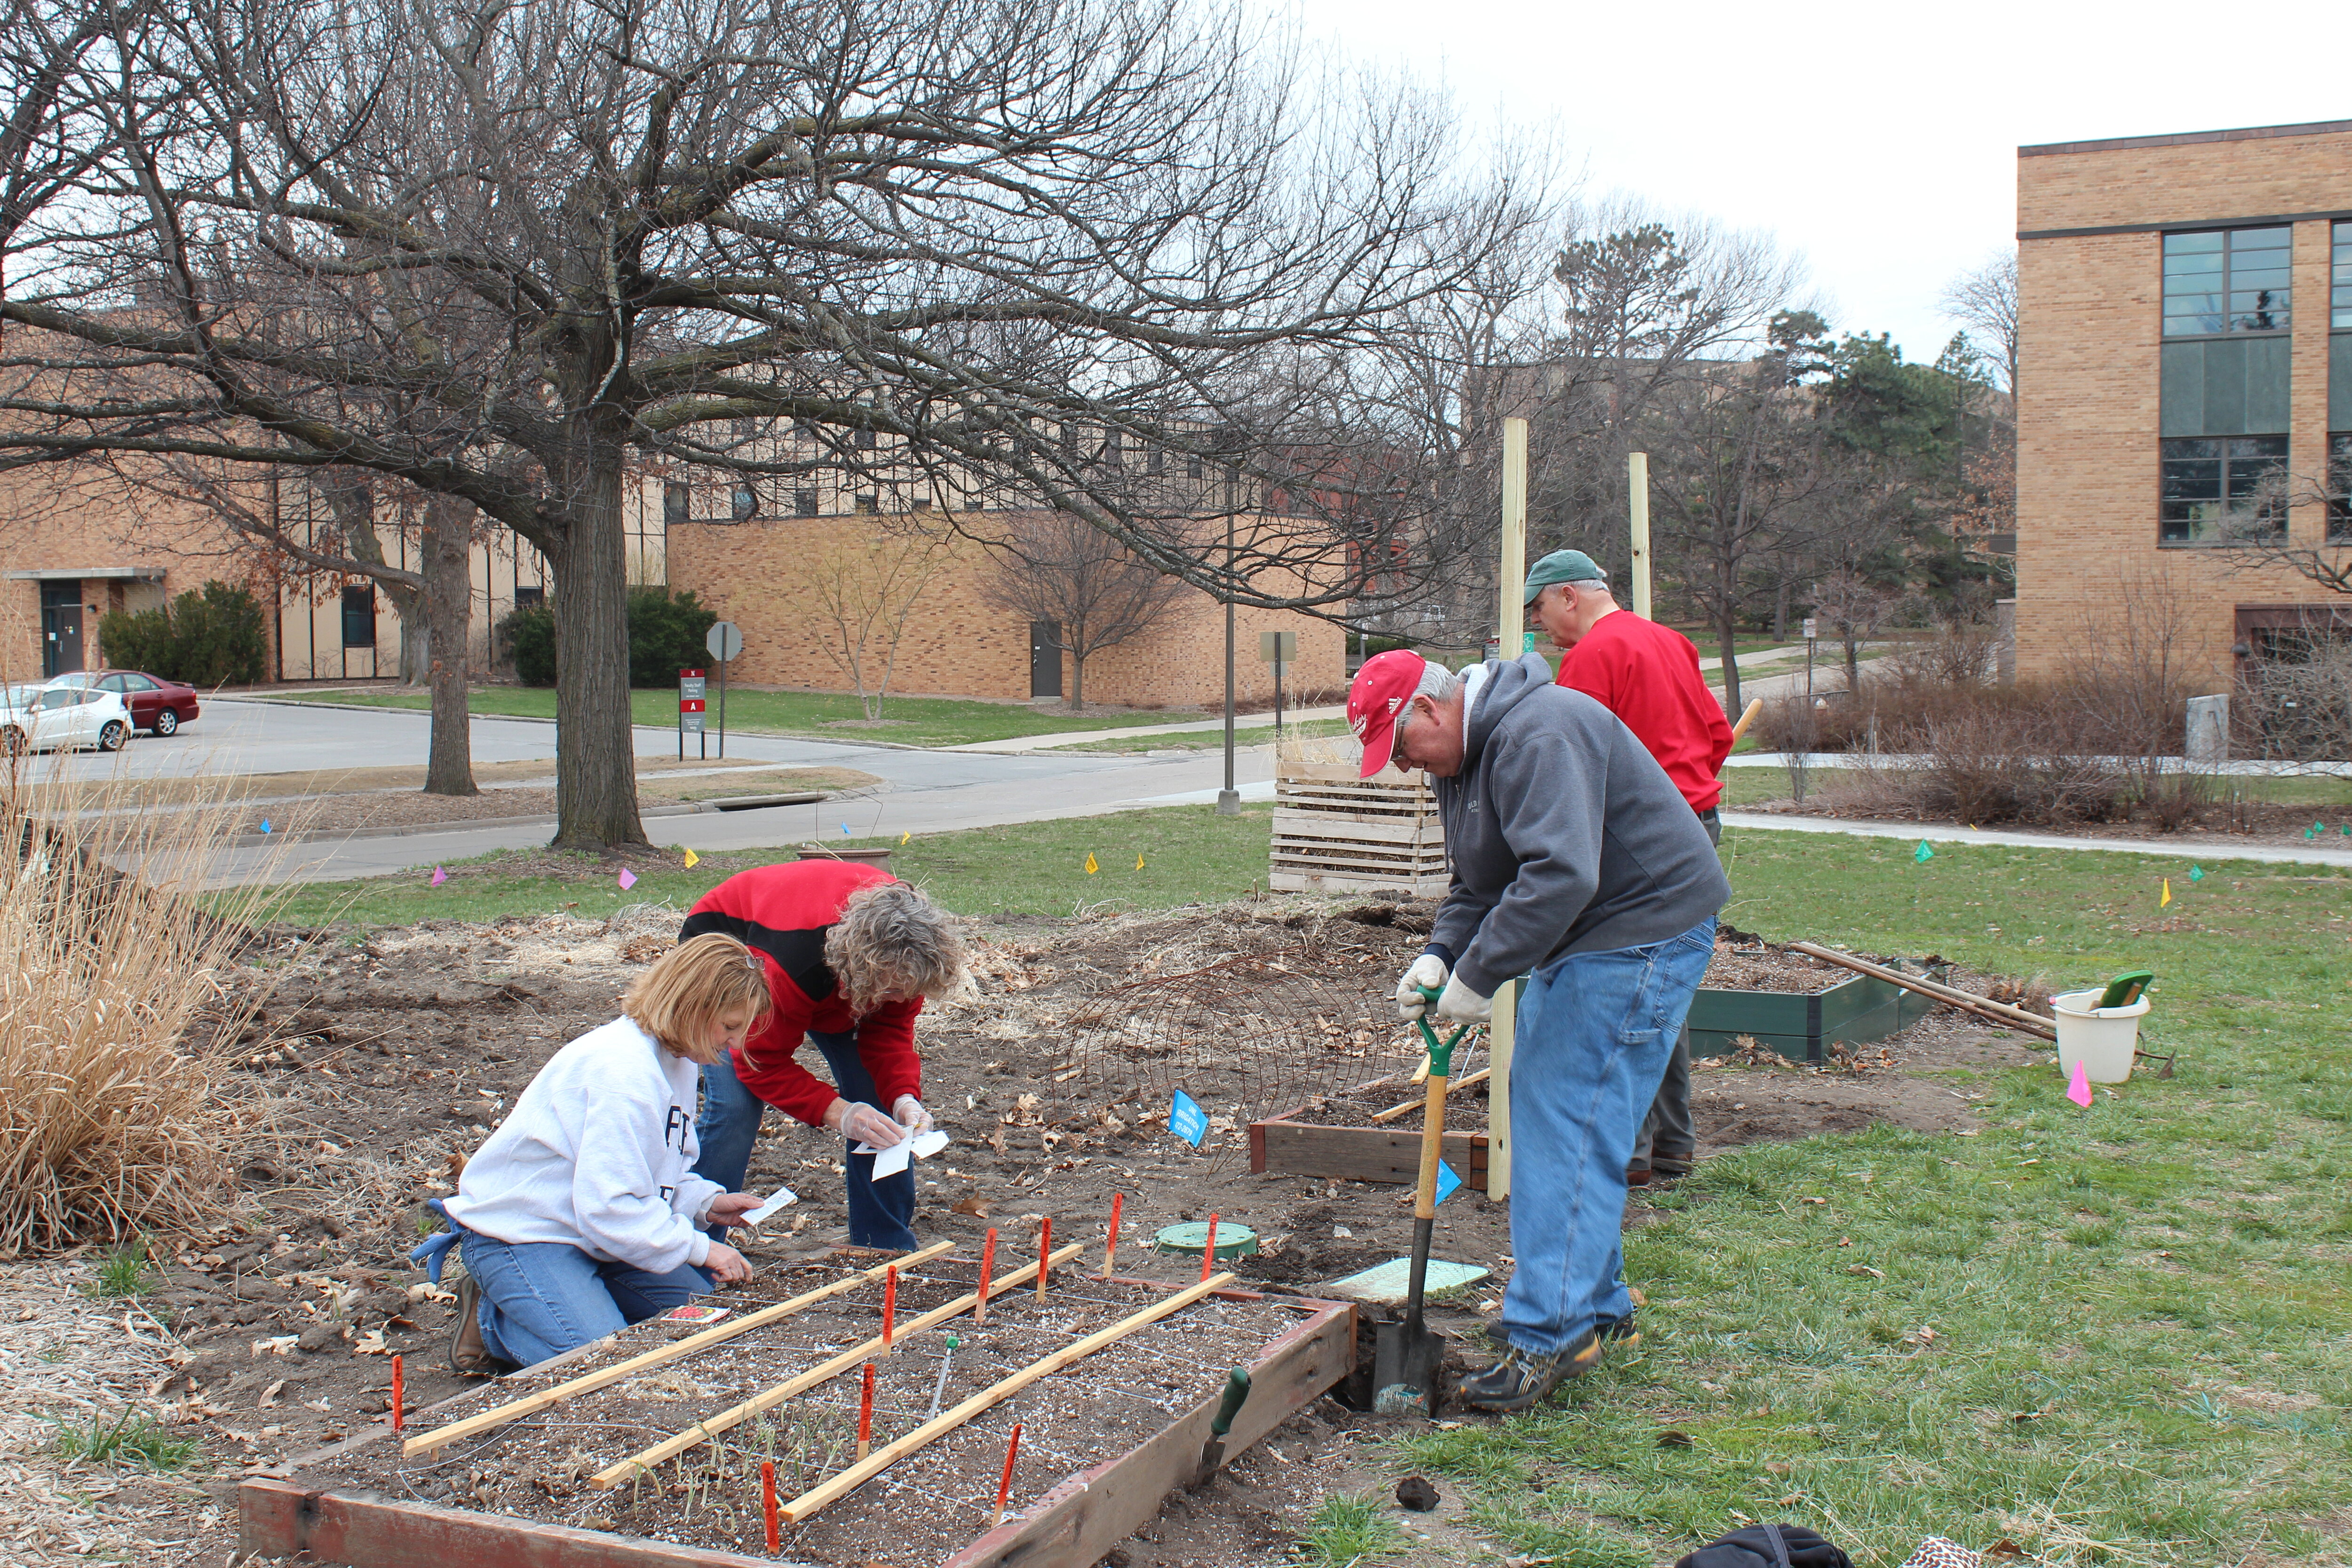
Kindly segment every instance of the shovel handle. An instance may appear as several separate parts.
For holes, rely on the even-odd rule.
[[[1460,1026],[1442,1042],[1427,1020],[1427,1006],[1433,1006],[1441,994],[1438,988],[1423,985],[1416,987],[1425,1001],[1424,1014],[1415,1020],[1425,1040],[1429,1057],[1429,1077],[1441,1081],[1449,1075],[1452,1052],[1471,1026],[1467,1022]]]
[[[1212,1422],[1212,1434],[1221,1439],[1228,1434],[1234,1419],[1251,1390],[1251,1378],[1248,1370],[1235,1366],[1229,1373],[1220,1405]]]

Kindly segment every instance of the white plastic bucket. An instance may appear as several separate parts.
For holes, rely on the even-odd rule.
[[[2105,990],[2104,986],[2057,994],[2053,999],[2059,1067],[2071,1080],[2076,1061],[2084,1063],[2089,1080],[2110,1083],[2126,1081],[2133,1066],[2140,1018],[2151,1005],[2147,995],[2126,1006],[2101,1008],[2095,1005]]]

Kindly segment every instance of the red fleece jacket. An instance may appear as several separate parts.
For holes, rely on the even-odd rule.
[[[817,859],[778,864],[739,873],[718,885],[694,905],[681,929],[680,941],[711,931],[735,936],[761,955],[773,1009],[733,1054],[738,1078],[754,1095],[812,1126],[820,1125],[837,1090],[799,1065],[794,1057],[807,1033],[854,1033],[860,1059],[874,1079],[881,1110],[887,1114],[899,1095],[921,1096],[920,1063],[914,1046],[914,1022],[923,1000],[888,1004],[861,1016],[853,1014],[823,955],[824,939],[848,898],[862,887],[896,880],[877,868],[844,861]]]
[[[1584,692],[1615,713],[1659,763],[1696,813],[1717,807],[1723,791],[1718,775],[1732,745],[1730,728],[1720,705],[1703,679],[1695,645],[1679,633],[1621,609],[1601,616],[1562,658],[1558,683]]]

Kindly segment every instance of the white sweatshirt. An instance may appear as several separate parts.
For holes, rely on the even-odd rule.
[[[467,1227],[510,1244],[568,1242],[597,1258],[658,1273],[706,1261],[711,1243],[692,1218],[723,1187],[689,1172],[698,1152],[694,1128],[699,1070],[696,1064],[665,1050],[634,1021],[623,1016],[562,1047],[534,1078],[511,1111],[467,1164],[446,1212]]]

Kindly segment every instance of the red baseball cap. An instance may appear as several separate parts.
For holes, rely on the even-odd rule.
[[[1426,659],[1409,650],[1396,648],[1366,660],[1351,683],[1347,709],[1349,725],[1364,747],[1360,776],[1368,778],[1390,764],[1392,755],[1396,718],[1412,698],[1426,668]]]

